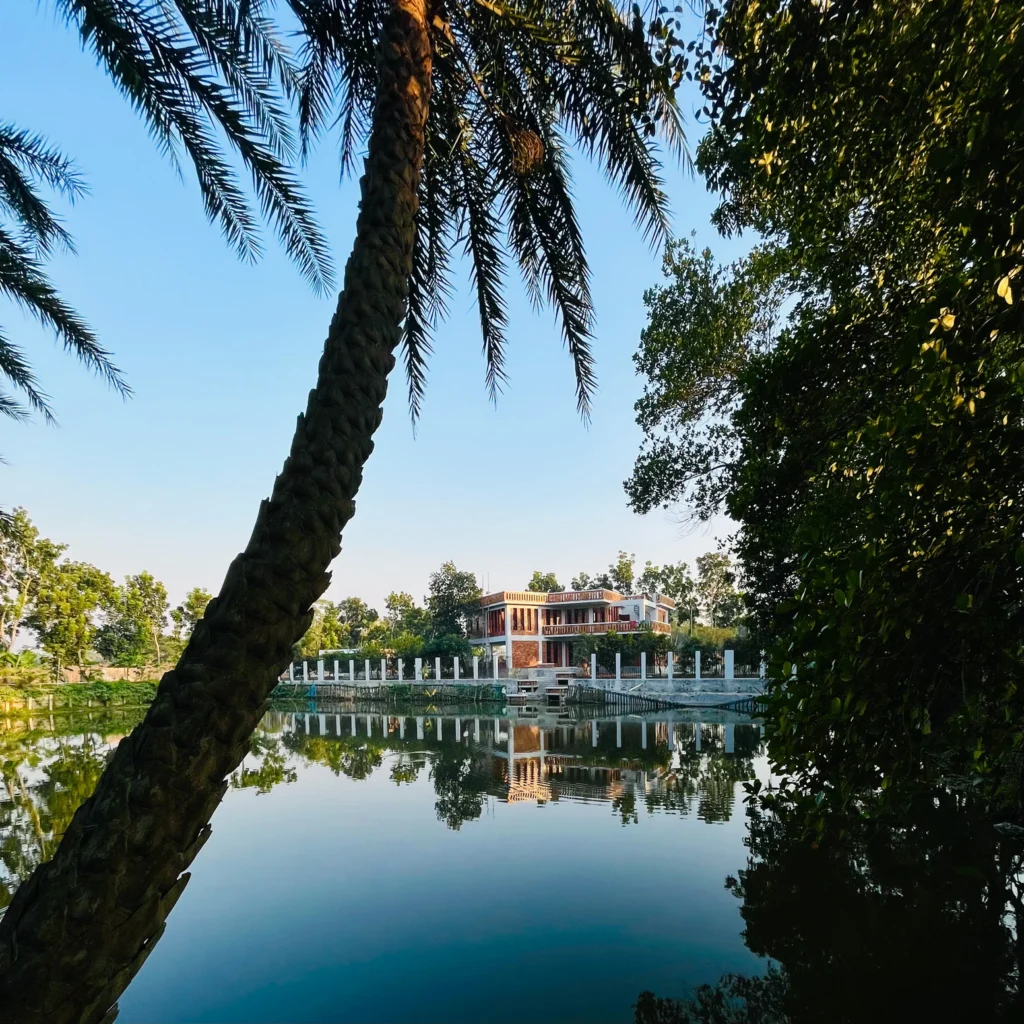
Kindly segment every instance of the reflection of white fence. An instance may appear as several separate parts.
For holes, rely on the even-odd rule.
[[[516,678],[534,678],[539,670],[531,669],[508,671],[505,659],[473,657],[469,664],[456,657],[448,659],[438,657],[433,659],[384,658],[377,660],[337,659],[308,659],[289,665],[287,680],[297,683],[335,682],[354,684],[362,683],[435,681],[440,682],[510,682],[514,687]],[[616,654],[614,672],[598,668],[597,655],[592,653],[589,670],[574,670],[575,675],[599,686],[619,689],[629,684],[628,689],[652,692],[708,688],[760,691],[760,686],[752,686],[765,678],[765,663],[761,661],[754,676],[754,666],[748,663],[736,667],[735,651],[725,650],[708,659],[712,663],[702,667],[702,656],[699,650],[683,656],[682,661],[669,652],[666,664],[648,669],[646,652],[640,655],[640,666],[623,666],[621,654]]]

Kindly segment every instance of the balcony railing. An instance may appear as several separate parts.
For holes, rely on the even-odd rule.
[[[550,625],[542,626],[544,636],[562,636],[605,633],[613,630],[617,632],[631,632],[648,628],[657,633],[671,634],[671,627],[668,623],[654,622],[622,621],[610,621],[606,622]]]

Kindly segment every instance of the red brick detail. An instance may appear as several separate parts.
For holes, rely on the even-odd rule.
[[[511,642],[512,652],[512,668],[528,668],[538,666],[538,645],[536,641],[516,641]]]

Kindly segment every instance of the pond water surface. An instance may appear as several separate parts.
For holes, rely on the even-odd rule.
[[[892,835],[831,856],[744,803],[742,781],[768,777],[761,725],[746,716],[717,711],[590,718],[585,711],[474,708],[396,712],[322,705],[270,711],[253,741],[253,752],[235,774],[164,935],[120,1000],[121,1022],[433,1021],[630,1022],[641,992],[681,998],[729,973],[751,978],[774,1015],[748,1017],[760,1021],[931,1019],[996,1019],[1006,1001],[1017,1002],[1024,955],[1012,906],[1020,897],[1020,853],[965,834],[927,831],[928,841]],[[0,804],[1,902],[47,856],[114,746],[139,715],[113,712],[1,723],[5,789]],[[691,1020],[643,1006],[637,1021]]]

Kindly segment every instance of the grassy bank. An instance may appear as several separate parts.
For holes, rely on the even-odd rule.
[[[118,682],[67,683],[34,683],[16,686],[0,683],[0,708],[6,714],[22,713],[27,714],[41,710],[70,710],[99,707],[147,707],[152,701],[156,693],[157,681]]]

